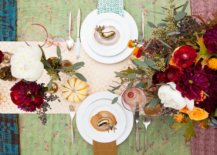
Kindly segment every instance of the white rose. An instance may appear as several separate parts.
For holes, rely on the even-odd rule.
[[[35,46],[27,47],[29,46],[25,47],[27,48],[17,49],[16,53],[12,56],[10,63],[11,63],[11,72],[13,76],[17,78],[22,79],[29,81],[34,81],[38,80],[41,76],[44,70],[44,66],[41,60],[42,53],[39,47]]]
[[[165,107],[169,107],[174,109],[179,110],[185,107],[186,105],[189,110],[192,110],[194,106],[194,100],[190,100],[187,98],[182,96],[180,91],[176,90],[176,84],[174,82],[170,82],[165,85],[163,85],[159,88],[158,93],[158,97],[160,98],[162,105],[163,103]]]

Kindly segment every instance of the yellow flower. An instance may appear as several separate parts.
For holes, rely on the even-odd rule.
[[[193,110],[188,112],[189,118],[196,121],[204,120],[204,119],[208,118],[209,113],[202,109],[197,107],[194,107]]]
[[[179,123],[184,122],[185,118],[183,114],[179,113],[179,114],[174,115],[174,120]]]
[[[210,58],[207,63],[207,64],[210,69],[217,70],[217,58]]]
[[[133,40],[129,40],[128,43],[128,47],[131,48],[135,47],[135,44]]]

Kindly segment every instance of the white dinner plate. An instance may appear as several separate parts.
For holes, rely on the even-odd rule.
[[[98,62],[106,64],[112,64],[120,62],[127,58],[127,57],[131,55],[132,51],[132,49],[128,48],[126,48],[120,53],[116,55],[108,57],[97,54],[89,45],[87,37],[89,37],[85,34],[87,34],[89,28],[89,24],[95,20],[99,15],[97,14],[97,10],[94,10],[87,16],[82,24],[81,29],[81,44],[82,44],[85,51],[91,58]],[[130,30],[130,39],[138,39],[138,29],[135,21],[131,15],[128,12],[124,11],[124,15],[123,18],[126,22]],[[125,46],[127,46],[126,44]]]
[[[118,15],[114,13],[103,13],[101,14],[100,14],[95,17],[95,20],[92,20],[89,17],[87,20],[89,26],[88,27],[86,30],[87,31],[86,35],[86,39],[88,43],[88,44],[94,52],[102,56],[114,56],[121,53],[123,50],[127,48],[127,44],[130,39],[130,30],[128,25],[125,19],[119,15]],[[94,37],[96,26],[112,26],[116,28],[119,33],[119,38],[117,41],[117,42],[112,45],[105,45],[98,43]],[[89,21],[88,20],[90,20],[92,21],[91,22]]]
[[[87,97],[80,106],[76,114],[76,122],[78,130],[80,134],[84,140],[91,144],[93,143],[93,140],[104,143],[109,142],[116,140],[116,144],[118,145],[122,143],[129,135],[132,129],[133,125],[133,116],[132,112],[128,111],[122,106],[121,101],[119,98],[118,103],[114,104],[111,104],[112,99],[118,96],[109,92],[98,92]],[[114,131],[106,132],[100,132],[95,130],[90,123],[90,117],[102,110],[106,110],[112,113],[116,117],[117,121],[116,129],[114,133]]]

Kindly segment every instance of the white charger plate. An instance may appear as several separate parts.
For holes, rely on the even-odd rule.
[[[96,54],[103,56],[114,56],[121,53],[123,50],[127,48],[127,44],[130,39],[130,30],[128,25],[124,18],[114,13],[102,13],[104,14],[100,14],[95,17],[95,20],[90,19],[92,18],[87,18],[86,17],[85,22],[89,23],[88,29],[86,29],[87,31],[86,35],[86,39],[89,45]],[[103,45],[99,43],[95,40],[94,36],[96,25],[99,26],[103,26],[101,25],[107,26],[111,26],[115,27],[118,31],[119,33],[119,37],[118,41],[114,44],[109,46],[107,45]]]
[[[132,112],[125,110],[119,98],[118,103],[114,104],[111,104],[112,99],[118,96],[109,92],[98,92],[87,97],[80,106],[76,114],[76,122],[78,130],[80,134],[84,140],[91,144],[93,143],[93,140],[104,143],[106,142],[110,142],[114,140],[116,140],[116,144],[118,145],[122,143],[129,135],[132,129],[133,125],[133,116]],[[124,128],[122,132],[122,127],[118,127],[121,126],[122,124],[123,123],[117,124],[117,128],[119,128],[120,132],[116,132],[112,133],[113,131],[109,132],[111,133],[96,134],[97,132],[90,129],[92,127],[88,127],[89,129],[86,127],[90,125],[89,120],[91,115],[95,113],[99,110],[105,108],[111,112],[116,116],[119,121],[122,120],[124,121],[123,117],[125,117],[126,123],[123,122]],[[99,105],[98,108],[96,103],[100,101],[98,100],[104,100],[111,101],[109,107],[107,102],[104,106]],[[85,115],[85,113],[90,107],[89,114]],[[96,109],[97,110],[93,110],[95,105]],[[92,105],[90,104],[94,105],[94,106],[90,106]],[[90,134],[94,133],[94,135]]]
[[[117,63],[122,61],[131,55],[132,51],[132,49],[127,48],[119,54],[109,57],[102,56],[93,51],[93,49],[89,46],[86,36],[87,38],[86,33],[89,28],[88,25],[89,27],[90,22],[94,21],[94,19],[98,16],[100,16],[97,14],[97,10],[94,10],[87,16],[82,24],[81,29],[81,44],[82,44],[85,51],[91,58],[98,62],[106,64],[112,64]],[[138,39],[138,29],[135,21],[131,15],[128,12],[124,11],[124,16],[123,18],[126,22],[130,29],[130,38],[133,39]],[[89,20],[90,19],[92,20]]]

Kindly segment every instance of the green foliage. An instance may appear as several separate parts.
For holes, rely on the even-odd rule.
[[[77,74],[77,69],[78,70],[84,66],[84,62],[78,62],[70,66],[65,67],[63,66],[62,65],[62,59],[61,50],[59,46],[57,46],[57,51],[56,49],[57,57],[53,57],[53,60],[52,58],[48,59],[46,57],[43,48],[40,46],[39,46],[42,52],[42,56],[41,61],[44,65],[44,67],[48,74],[51,78],[51,79],[47,86],[48,86],[48,91],[51,88],[52,84],[53,81],[57,80],[61,80],[59,73],[62,72],[70,76],[75,76],[81,80],[86,81],[86,79],[82,74],[78,73]]]

